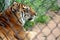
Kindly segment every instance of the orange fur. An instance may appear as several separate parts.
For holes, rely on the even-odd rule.
[[[27,40],[29,39],[25,38],[26,33],[22,26],[22,24],[18,21],[20,17],[19,13],[20,14],[19,12],[22,11],[23,12],[24,11],[25,12],[27,10],[23,9],[23,6],[26,6],[24,4],[16,3],[14,4],[10,7],[5,10],[5,11],[0,14],[0,37],[4,38],[2,39],[5,40]],[[30,7],[30,10],[28,10],[32,13],[30,13],[32,16],[36,14],[35,13]],[[16,16],[17,16],[17,17],[16,18]]]

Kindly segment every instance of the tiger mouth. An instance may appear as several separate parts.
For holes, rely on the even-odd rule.
[[[34,18],[30,18],[27,20],[32,20]]]
[[[34,16],[28,19],[30,21],[34,21],[36,16]]]

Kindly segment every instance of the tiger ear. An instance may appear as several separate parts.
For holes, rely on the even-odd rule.
[[[17,11],[17,5],[18,7],[17,2],[14,2],[11,8],[12,11],[15,12]]]
[[[17,4],[17,2],[12,3],[15,4]]]

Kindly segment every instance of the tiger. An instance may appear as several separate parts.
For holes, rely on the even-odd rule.
[[[27,39],[26,34],[26,30],[24,30],[24,27],[23,27],[25,23],[27,20],[31,21],[32,20],[35,15],[36,17],[36,13],[30,6],[20,3],[14,2],[14,3],[2,12],[0,14],[0,40],[30,40],[28,39]]]

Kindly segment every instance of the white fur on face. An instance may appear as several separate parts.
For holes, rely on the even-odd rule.
[[[20,13],[20,18],[21,16],[20,21],[22,23],[22,27],[25,23],[24,15],[26,15],[24,13]]]

